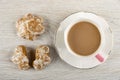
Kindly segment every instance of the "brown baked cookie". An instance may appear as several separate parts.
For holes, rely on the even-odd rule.
[[[33,67],[37,70],[43,69],[44,67],[48,65],[51,61],[51,59],[49,55],[49,47],[44,45],[40,45],[42,46],[37,47],[35,55],[35,59],[33,63]]]
[[[19,69],[24,70],[28,69],[30,66],[29,65],[29,61],[27,57],[27,54],[26,47],[22,45],[20,45],[16,47],[15,50],[15,51],[11,59],[11,61],[15,64],[17,64]]]
[[[44,26],[42,25],[43,23],[43,19],[38,17],[31,14],[28,14],[26,15],[21,18],[16,22],[17,34],[19,36],[25,39],[29,40],[33,40],[37,38],[37,36],[38,36],[44,32],[45,30]]]

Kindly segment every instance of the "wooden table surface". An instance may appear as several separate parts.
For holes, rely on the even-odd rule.
[[[120,0],[0,0],[0,80],[120,80]],[[54,48],[54,43],[53,39],[56,31],[59,26],[59,23],[63,20],[68,16],[76,12],[81,12],[79,11],[90,12],[91,12],[99,15],[105,18],[110,26],[113,32],[114,38],[114,44],[111,55],[109,57],[105,63],[101,65],[91,69],[78,69],[71,66],[66,63],[60,59],[55,49]],[[12,54],[15,47],[20,44],[22,44],[34,49],[37,46],[42,44],[46,44],[50,46],[51,46],[52,63],[47,67],[44,69],[40,71],[35,71],[34,69],[30,69],[26,71],[22,71],[17,69],[17,66],[13,64],[10,60],[10,58]],[[19,38],[16,34],[15,22],[26,13],[32,13],[38,16],[42,16],[44,19],[44,24],[46,27],[46,31],[39,39],[34,41],[30,41]]]

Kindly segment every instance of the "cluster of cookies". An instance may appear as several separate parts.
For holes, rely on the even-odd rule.
[[[17,34],[18,36],[28,40],[33,40],[37,38],[37,36],[41,35],[45,30],[45,27],[41,24],[43,24],[43,19],[36,16],[33,16],[32,14],[28,14],[26,15],[17,21],[16,26],[17,30]],[[51,59],[49,55],[49,47],[45,45],[41,45],[37,47],[35,53],[35,59],[32,63],[32,66],[35,68],[33,69],[39,70],[43,69],[46,66],[51,62]],[[23,45],[18,45],[15,49],[13,56],[11,57],[11,61],[15,64],[17,64],[19,69],[24,70],[26,70],[30,68],[30,64],[27,53],[27,48]]]

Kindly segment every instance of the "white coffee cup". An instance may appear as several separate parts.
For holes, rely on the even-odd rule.
[[[57,37],[61,35],[58,35],[63,32],[64,33],[60,36],[64,38],[62,39],[61,40],[61,44],[59,39],[59,42],[57,41],[58,39],[56,38],[56,46],[59,54],[62,59],[69,64],[75,67],[80,68],[90,68],[98,65],[104,62],[107,58],[111,50],[112,46],[112,33],[108,24],[103,18],[92,13],[90,13],[81,12],[73,14],[68,17],[63,21],[61,22],[60,27],[58,30],[56,37],[57,36]],[[100,33],[101,39],[100,45],[98,49],[93,53],[90,55],[86,56],[78,55],[73,51],[71,49],[68,42],[67,37],[68,39],[68,34],[70,30],[73,26],[75,24],[79,22],[88,22],[94,24],[96,26]],[[60,47],[62,46],[63,48],[63,49]],[[65,50],[63,51],[61,51],[61,50]],[[60,50],[60,49],[60,48],[62,49]]]

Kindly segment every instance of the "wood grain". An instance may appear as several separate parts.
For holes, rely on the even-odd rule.
[[[0,80],[64,80],[92,80],[120,80],[120,29],[120,0],[0,0]],[[78,69],[71,66],[67,64],[59,58],[55,49],[54,48],[54,38],[53,40],[56,31],[59,26],[59,23],[65,18],[71,14],[80,11],[91,12],[99,15],[105,18],[112,29],[114,37],[114,44],[112,52],[110,56],[107,61],[103,64],[97,67],[90,69],[82,70],[84,69]],[[17,69],[16,65],[10,62],[10,57],[15,47],[16,46],[20,44],[22,44],[27,46],[28,47],[34,48],[39,45],[42,44],[47,44],[52,47],[51,48],[52,62],[49,66],[44,69],[40,71],[35,71],[34,69],[30,69],[26,71],[22,71]],[[46,31],[38,40],[32,41],[24,40],[20,38],[16,35],[15,23],[17,19],[27,13],[32,13],[36,15],[41,16],[46,20],[44,20],[44,24],[46,27]]]

